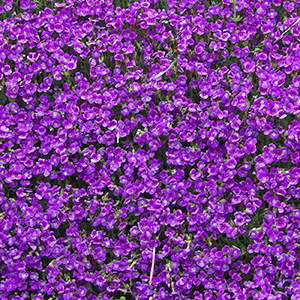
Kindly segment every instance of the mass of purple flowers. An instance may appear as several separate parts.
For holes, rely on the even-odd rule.
[[[0,299],[17,300],[67,299],[198,300],[278,300],[300,300],[300,96],[300,0],[204,0],[53,0],[1,0],[0,12]]]

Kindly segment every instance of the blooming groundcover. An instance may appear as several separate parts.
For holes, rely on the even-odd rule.
[[[300,299],[299,238],[300,214],[299,206],[300,88],[299,1],[219,1],[170,1],[163,0],[129,1],[108,0],[62,1],[2,0],[0,7],[0,299],[239,299]]]

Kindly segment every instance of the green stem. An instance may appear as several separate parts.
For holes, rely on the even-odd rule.
[[[166,70],[161,72],[152,78],[154,79],[158,78],[164,74],[169,70],[172,69],[177,60],[177,58],[175,58],[175,59]]]
[[[234,21],[237,27],[236,11],[236,0],[233,0],[234,6]]]
[[[152,283],[153,276],[154,272],[155,260],[155,252],[156,248],[154,246],[152,254],[152,263],[151,267],[150,276],[149,285],[153,284]]]

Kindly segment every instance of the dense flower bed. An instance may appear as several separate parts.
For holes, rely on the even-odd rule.
[[[167,299],[239,299],[300,299],[300,258],[299,245],[300,215],[299,156],[300,142],[300,44],[299,1],[251,1],[151,0],[132,2],[106,0],[20,1],[2,0],[0,10],[0,288],[1,299]]]

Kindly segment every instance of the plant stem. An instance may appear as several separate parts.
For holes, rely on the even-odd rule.
[[[151,285],[152,284],[152,280],[154,271],[155,257],[155,248],[156,250],[155,246],[153,249],[152,258],[152,262],[150,276],[149,284]]]
[[[236,1],[238,0],[233,0],[234,6],[234,21],[237,27],[236,11]]]

